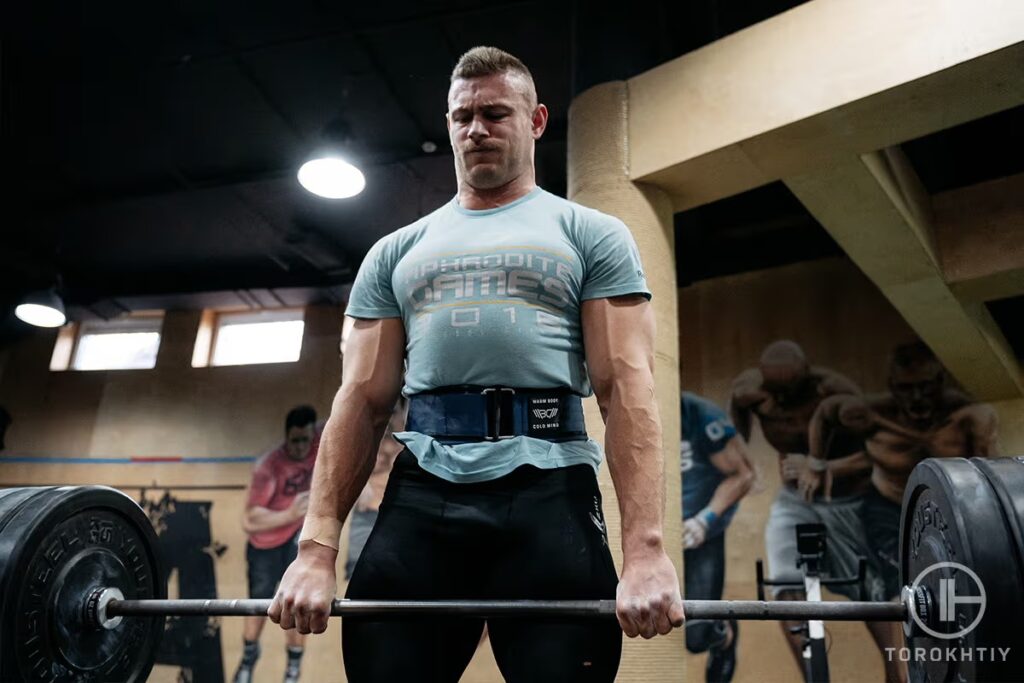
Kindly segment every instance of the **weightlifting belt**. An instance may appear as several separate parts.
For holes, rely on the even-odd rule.
[[[556,442],[587,439],[580,396],[564,389],[542,390],[495,387],[460,386],[442,388],[410,396],[406,430],[425,434],[443,442],[499,441],[520,436],[526,436]]]

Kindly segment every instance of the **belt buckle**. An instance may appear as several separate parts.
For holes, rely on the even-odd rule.
[[[506,393],[513,395],[517,394],[512,387],[488,387],[481,390],[479,393],[487,398],[487,427],[488,433],[483,438],[484,441],[495,442],[508,439],[515,438],[516,434],[501,434],[501,394]],[[491,401],[493,401],[494,409],[492,422],[491,415]]]

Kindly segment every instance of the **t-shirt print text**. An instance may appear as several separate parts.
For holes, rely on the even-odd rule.
[[[523,246],[474,254],[446,255],[421,260],[404,269],[407,302],[418,317],[437,316],[451,328],[475,327],[482,324],[533,325],[544,327],[560,327],[566,324],[566,310],[571,304],[576,286],[571,256],[535,247]]]

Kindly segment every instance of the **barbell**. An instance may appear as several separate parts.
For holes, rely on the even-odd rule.
[[[169,600],[155,532],[143,510],[127,496],[106,486],[13,488],[0,491],[0,680],[144,681],[154,664],[166,616],[233,616],[266,614],[270,600]],[[912,681],[1003,681],[1018,678],[1024,668],[1024,629],[1015,626],[1024,606],[1024,458],[983,459],[923,460],[912,473],[904,496],[900,540],[903,595],[899,602],[683,601],[687,619],[880,621],[903,622]],[[535,601],[400,601],[334,600],[331,616],[526,618],[615,618],[614,600]]]

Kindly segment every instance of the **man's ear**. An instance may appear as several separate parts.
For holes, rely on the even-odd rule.
[[[534,110],[532,115],[531,122],[533,137],[536,140],[542,136],[547,126],[549,114],[545,104],[538,104]]]

